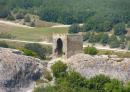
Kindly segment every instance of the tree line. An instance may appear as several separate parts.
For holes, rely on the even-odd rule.
[[[98,25],[96,26],[103,25],[105,26],[110,25],[111,28],[111,25],[121,22],[128,23],[130,20],[130,12],[129,10],[130,6],[130,1],[128,0],[0,0],[0,9],[1,7],[0,14],[0,18],[4,18],[10,15],[12,12],[17,13],[23,11],[26,13],[29,13],[38,15],[43,20],[54,22],[57,22],[65,24],[82,23],[88,23],[91,25]],[[105,29],[106,31],[109,30],[109,26],[107,29]],[[101,30],[104,29],[104,28],[101,28]],[[99,29],[100,31],[100,28]]]

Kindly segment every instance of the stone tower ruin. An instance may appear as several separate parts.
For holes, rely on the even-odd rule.
[[[62,58],[66,59],[72,56],[73,55],[74,55],[78,53],[82,53],[83,47],[83,39],[82,35],[78,34],[53,34],[53,56],[56,57],[64,57]]]

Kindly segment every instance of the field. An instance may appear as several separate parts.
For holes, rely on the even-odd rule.
[[[30,28],[32,29],[26,28],[13,28],[13,30],[8,32],[14,36],[16,36],[16,38],[14,39],[22,40],[37,41],[46,41],[44,40],[49,41],[51,41],[52,34],[55,33],[67,33],[67,28],[52,28],[48,27],[46,28],[42,27],[44,28]]]
[[[68,28],[62,27],[55,28],[51,27],[39,27],[33,28],[23,27],[13,26],[5,24],[0,24],[0,32],[6,32],[16,37],[13,39],[19,40],[34,41],[51,41],[52,34],[55,33],[67,33]]]

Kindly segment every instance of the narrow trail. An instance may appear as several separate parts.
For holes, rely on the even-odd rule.
[[[28,25],[23,25],[19,23],[11,22],[13,21],[1,20],[0,18],[0,25],[7,25],[19,27],[29,28],[33,28],[35,27],[26,26]]]
[[[46,45],[53,45],[53,43],[45,41],[38,42],[36,41],[27,41],[21,40],[7,39],[1,39],[0,37],[0,41],[5,41],[14,42],[27,43],[36,43]],[[125,49],[115,48],[111,48],[108,46],[104,46],[97,44],[93,47],[95,47],[100,50],[106,50],[119,51],[130,52],[129,50]],[[91,46],[91,44],[84,42],[83,47]]]
[[[7,39],[0,39],[0,41],[5,41],[14,42],[27,43],[37,43],[42,44],[51,45],[53,44],[45,41],[39,42],[33,41],[29,41],[19,40]]]

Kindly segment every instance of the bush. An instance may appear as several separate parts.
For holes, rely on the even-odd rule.
[[[0,41],[0,47],[8,48],[9,47],[6,42],[2,41],[1,43]]]
[[[87,87],[88,83],[88,80],[84,77],[82,77],[79,73],[72,71],[71,71],[68,73],[67,80],[71,85],[72,89],[74,87],[80,87],[78,86],[83,87]]]
[[[52,64],[51,70],[52,69],[53,74],[56,78],[63,77],[65,76],[67,68],[67,65],[63,63],[60,61],[56,62],[53,66]]]
[[[91,47],[87,46],[89,47],[84,48],[84,53],[86,54],[95,55],[99,52],[98,51],[95,47]]]
[[[105,91],[108,92],[123,92],[123,83],[118,80],[114,79],[112,79],[110,83],[106,83],[104,87]],[[126,92],[128,92],[127,90]]]
[[[45,59],[46,59],[47,55],[51,54],[52,48],[49,46],[43,46],[39,44],[35,43],[28,43],[30,44],[26,44],[24,47],[24,48],[32,51],[36,53],[38,53],[36,54],[40,57],[38,58]]]
[[[47,70],[45,70],[44,73],[45,80],[46,79],[50,81],[52,80],[52,78],[51,73]]]
[[[24,55],[36,57],[38,57],[37,53],[34,52],[34,51],[22,48],[23,49],[19,49],[19,50],[24,52]]]
[[[11,21],[15,20],[15,17],[11,14],[10,13],[7,17],[7,20],[11,20]]]
[[[104,92],[104,86],[106,83],[110,83],[110,78],[106,76],[102,75],[99,75],[95,76],[91,78],[90,77],[89,84],[88,85],[89,89],[94,89],[99,91]]]

